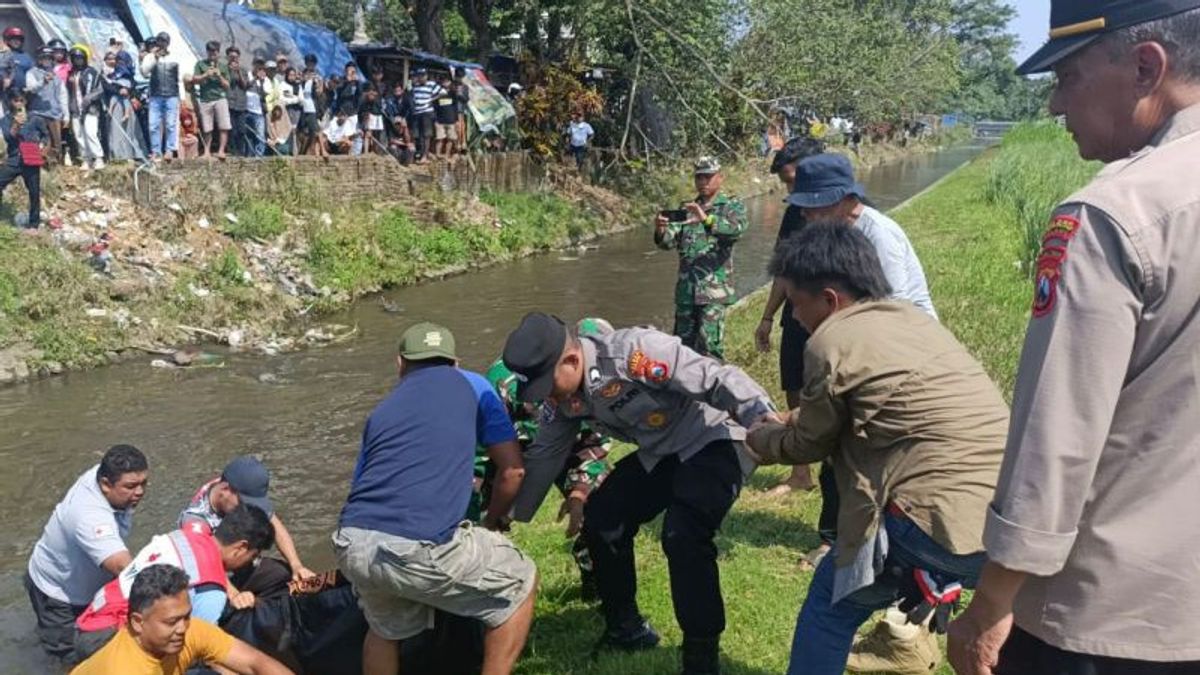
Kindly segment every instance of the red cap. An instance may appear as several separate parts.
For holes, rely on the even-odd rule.
[[[3,35],[5,39],[16,37],[24,38],[25,34],[21,28],[14,26],[10,26],[4,30]]]

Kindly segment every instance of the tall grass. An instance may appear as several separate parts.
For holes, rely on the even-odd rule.
[[[1079,158],[1076,146],[1069,133],[1053,121],[1020,124],[1006,135],[990,168],[985,188],[985,196],[989,202],[1000,207],[1015,220],[1023,242],[1021,260],[1023,270],[1031,276],[1049,216],[1055,206],[1093,177],[1099,167],[1098,163],[1086,162]]]

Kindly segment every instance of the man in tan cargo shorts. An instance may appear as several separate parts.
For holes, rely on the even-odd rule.
[[[211,156],[213,143],[213,130],[217,131],[216,156],[224,160],[229,133],[232,127],[228,98],[231,76],[228,65],[219,61],[221,44],[213,40],[206,44],[206,58],[197,62],[190,83],[198,92],[200,126],[203,134],[200,156]]]
[[[395,675],[399,666],[399,642],[432,627],[434,610],[479,620],[485,625],[483,675],[508,675],[525,644],[532,618],[537,578],[535,563],[495,530],[506,518],[524,475],[521,451],[505,406],[483,376],[457,368],[453,336],[446,328],[426,323],[411,327],[402,337],[399,360],[400,382],[368,418],[350,491],[333,540],[340,570],[352,583],[370,627],[363,649],[364,675]],[[481,528],[461,521],[471,496],[476,445],[484,447],[497,470],[488,513]]]

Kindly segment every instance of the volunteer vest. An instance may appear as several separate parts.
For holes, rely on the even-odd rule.
[[[75,623],[80,631],[87,632],[117,627],[124,623],[128,612],[128,597],[133,582],[138,572],[152,565],[167,564],[184,570],[188,576],[190,589],[207,583],[224,587],[228,584],[218,545],[202,524],[168,533],[155,536],[121,572],[118,576],[100,589],[92,602]]]

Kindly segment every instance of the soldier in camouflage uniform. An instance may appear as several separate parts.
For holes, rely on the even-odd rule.
[[[589,494],[600,485],[609,472],[610,467],[606,459],[610,440],[583,425],[570,454],[554,482],[564,499],[559,517],[569,516],[567,534],[575,538],[572,547],[572,555],[580,571],[581,581],[581,594],[585,600],[592,600],[597,596],[591,561],[584,538],[578,535],[582,522],[583,508]],[[538,432],[539,420],[543,415],[542,406],[518,401],[517,394],[518,378],[506,367],[501,359],[497,359],[486,373],[486,377],[505,405],[517,432],[518,441],[524,451],[531,446]],[[467,519],[478,522],[489,499],[494,471],[484,448],[478,448],[475,461],[475,489],[468,510]],[[580,321],[576,328],[581,335],[601,335],[614,331],[606,320],[588,318]]]
[[[656,219],[654,241],[661,249],[678,249],[680,259],[678,279],[675,292],[675,318],[674,333],[687,346],[700,353],[719,359],[724,359],[723,342],[724,320],[727,307],[737,301],[733,281],[733,245],[747,229],[745,207],[739,199],[720,194],[722,179],[719,162],[713,157],[702,157],[695,164],[695,184],[698,195],[695,201],[681,206],[688,216],[685,220],[674,220],[661,213]]]

